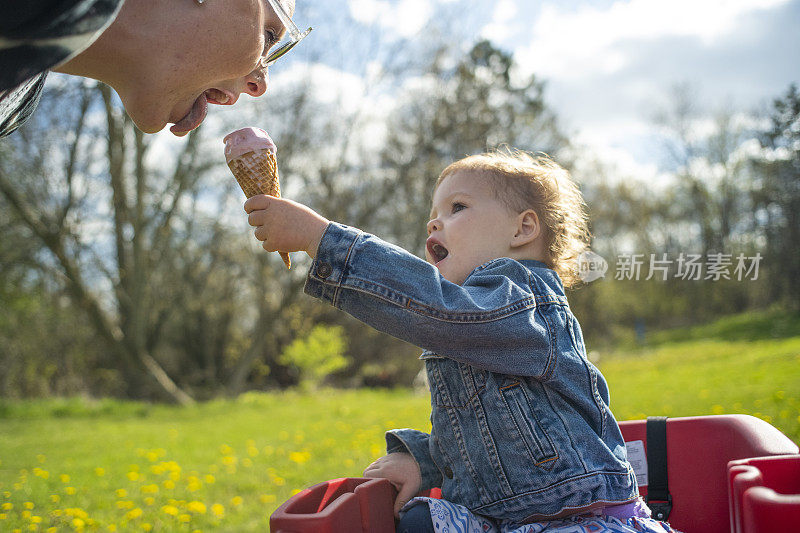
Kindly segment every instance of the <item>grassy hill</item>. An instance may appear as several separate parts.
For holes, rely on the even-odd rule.
[[[295,491],[324,479],[359,475],[365,466],[383,453],[383,431],[399,426],[428,430],[428,397],[405,390],[383,391],[368,390],[348,391],[325,390],[313,392],[251,393],[234,400],[221,400],[186,408],[107,400],[68,399],[0,403],[0,531],[26,530],[79,531],[265,531],[270,513]],[[800,316],[771,313],[737,315],[708,325],[653,334],[644,347],[594,355],[611,386],[612,408],[620,420],[655,415],[678,416],[744,412],[768,420],[796,441],[800,441]]]

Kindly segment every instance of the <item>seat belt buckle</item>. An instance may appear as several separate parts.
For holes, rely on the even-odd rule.
[[[666,500],[658,499],[650,499],[646,495],[644,499],[651,511],[654,519],[661,521],[666,521],[671,513],[672,507],[672,498],[669,493]]]

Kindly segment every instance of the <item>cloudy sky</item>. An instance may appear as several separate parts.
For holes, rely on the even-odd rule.
[[[547,82],[545,97],[578,147],[585,146],[592,155],[613,164],[620,175],[636,176],[645,181],[656,179],[665,160],[653,123],[654,112],[666,106],[676,85],[687,85],[696,97],[699,109],[711,112],[722,107],[746,111],[766,108],[772,99],[784,93],[791,82],[800,83],[800,0],[328,0],[324,1],[297,0],[296,22],[300,27],[314,26],[312,34],[271,70],[271,88],[278,94],[311,69],[314,89],[321,98],[343,98],[346,105],[378,110],[388,108],[387,95],[371,91],[364,77],[375,65],[370,63],[399,42],[405,47],[424,46],[426,33],[443,30],[466,52],[477,39],[486,38],[512,54],[523,73],[533,73]],[[211,112],[243,121],[243,110],[238,106]],[[256,105],[274,105],[269,94]]]
[[[800,82],[800,0],[339,0],[305,9],[302,0],[298,0],[297,24],[316,26],[309,38],[317,41],[307,48],[334,50],[344,41],[342,32],[375,34],[386,40],[416,37],[435,26],[435,17],[455,18],[456,32],[465,49],[481,36],[512,53],[521,69],[547,80],[546,97],[573,139],[619,165],[621,171],[654,174],[662,156],[654,147],[652,117],[656,107],[665,105],[674,86],[687,83],[696,93],[700,107],[710,111],[723,105],[738,109],[764,108],[772,98],[782,94],[791,82]],[[355,73],[340,74],[341,82],[353,85]],[[274,72],[273,83],[280,83],[280,72]],[[296,61],[304,59],[299,46]]]

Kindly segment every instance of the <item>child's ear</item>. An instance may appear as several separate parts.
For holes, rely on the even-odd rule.
[[[541,224],[537,214],[534,210],[530,209],[519,214],[517,218],[517,225],[516,232],[511,241],[511,247],[514,248],[526,245],[536,240],[541,234]]]

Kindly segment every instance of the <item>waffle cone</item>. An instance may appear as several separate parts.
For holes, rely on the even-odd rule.
[[[249,152],[229,161],[228,165],[230,169],[247,198],[260,194],[264,194],[280,198],[281,196],[276,159],[274,153],[268,150],[259,150],[254,152]],[[278,252],[288,268],[292,267],[288,253]]]

